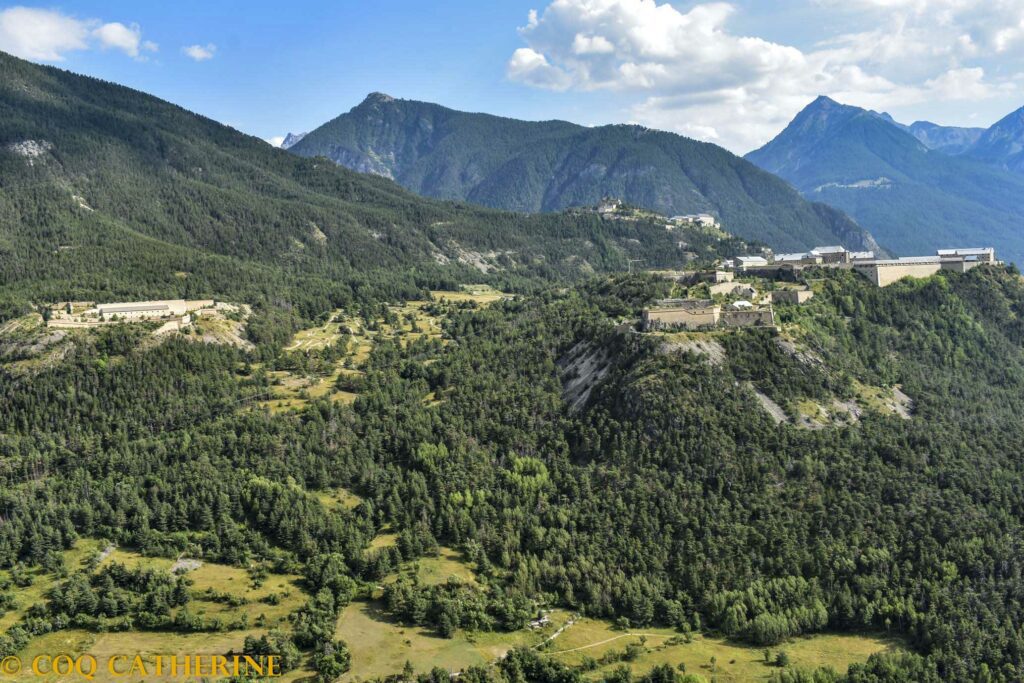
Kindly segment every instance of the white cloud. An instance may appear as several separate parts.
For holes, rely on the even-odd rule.
[[[217,49],[216,45],[210,43],[204,46],[197,44],[183,47],[182,52],[187,56],[197,62],[205,61],[213,58]]]
[[[266,143],[267,142],[274,147],[281,147],[281,146],[285,139],[285,136],[273,136],[266,139]]]
[[[133,57],[138,57],[141,43],[142,45],[141,31],[138,25],[126,26],[118,22],[103,24],[93,31],[93,35],[99,40],[101,47],[105,49],[110,48],[118,49]],[[145,41],[144,49],[155,51],[158,47],[151,41]]]
[[[134,58],[140,58],[140,48],[149,51],[157,51],[157,45],[151,41],[142,41],[140,27],[136,24],[128,26],[118,22],[104,23],[96,19],[80,19],[52,10],[15,6],[0,11],[0,49],[26,59],[55,62],[62,61],[68,52],[85,50],[98,46],[103,49],[117,49]]]
[[[572,84],[570,76],[560,69],[549,64],[545,56],[529,48],[520,48],[514,52],[507,66],[507,74],[510,79],[520,81],[536,87],[557,90],[564,90]]]
[[[984,56],[1024,49],[1024,0],[804,0],[846,29],[801,48],[731,31],[728,23],[740,9],[726,2],[695,4],[685,11],[660,0],[552,0],[542,12],[533,12],[519,32],[527,46],[514,51],[507,68],[508,78],[537,87],[559,90],[609,91],[626,104],[629,118],[650,126],[668,129],[744,151],[766,142],[815,96],[823,93],[854,105],[880,109],[938,101],[959,101],[1004,96],[1018,87],[1012,78],[974,62]]]
[[[573,52],[578,55],[585,54],[606,54],[615,52],[615,48],[609,40],[601,35],[593,36],[587,36],[578,33],[575,37],[573,44]]]

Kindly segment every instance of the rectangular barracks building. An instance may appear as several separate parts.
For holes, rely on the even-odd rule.
[[[110,320],[116,318],[122,320],[136,320],[153,319],[176,316],[183,316],[187,309],[185,300],[167,300],[165,301],[146,301],[138,302],[101,304],[96,307],[99,317],[104,320]]]
[[[994,248],[968,248],[966,249],[939,249],[935,256],[906,257],[894,259],[865,261],[853,264],[854,269],[866,277],[877,286],[884,287],[894,283],[905,277],[924,278],[945,270],[963,273],[979,265],[996,263]]]

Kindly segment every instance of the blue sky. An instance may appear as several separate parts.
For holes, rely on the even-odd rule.
[[[527,0],[423,2],[298,0],[292,3],[192,1],[165,3],[79,0],[52,4],[0,4],[0,49],[31,59],[136,87],[266,139],[311,128],[351,108],[372,90],[464,109],[530,119],[562,118],[586,124],[633,122],[710,140],[742,153],[765,142],[817,94],[892,113],[905,122],[921,118],[954,125],[988,125],[1024,103],[1024,0],[739,0],[730,3],[651,0]]]

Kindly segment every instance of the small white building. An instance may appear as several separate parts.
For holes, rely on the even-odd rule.
[[[734,258],[735,268],[741,271],[766,267],[768,263],[767,259],[762,256],[738,256]]]

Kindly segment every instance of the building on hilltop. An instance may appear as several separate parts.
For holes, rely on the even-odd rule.
[[[842,245],[835,245],[833,246],[826,246],[816,247],[809,252],[812,256],[821,258],[823,264],[849,263],[851,259],[850,254]]]
[[[775,254],[773,262],[776,264],[785,264],[797,266],[819,265],[823,262],[822,257],[808,252],[806,253],[789,253]]]
[[[751,298],[755,297],[757,293],[755,288],[749,284],[737,282],[722,282],[707,285],[710,295],[730,295]]]
[[[117,317],[123,320],[153,319],[174,316],[183,316],[187,311],[187,303],[183,300],[167,300],[163,301],[144,301],[138,302],[101,304],[95,307],[100,318],[107,320]]]
[[[738,256],[734,258],[735,268],[741,271],[751,270],[761,268],[768,266],[768,260],[762,256],[757,256],[749,255],[747,256]]]
[[[721,307],[711,300],[697,299],[668,299],[657,301],[653,307],[645,309],[642,314],[642,328],[646,331],[665,329],[696,329],[709,328],[717,326],[720,318]]]
[[[970,259],[983,263],[996,263],[994,248],[989,247],[987,248],[970,248],[948,249],[941,249],[937,251],[937,255],[944,258],[954,258],[958,257],[962,258],[966,261]]]
[[[77,310],[71,305],[51,307],[51,314],[47,322],[48,327],[70,328],[91,327],[121,322],[158,321],[168,322],[175,321],[183,325],[191,324],[191,314],[217,305],[213,300],[179,300],[170,300],[109,303],[96,305],[90,302],[83,303]]]
[[[689,214],[687,215],[679,215],[670,217],[669,221],[674,224],[679,225],[699,225],[703,227],[719,227],[718,221],[712,214]]]
[[[774,313],[771,306],[759,306],[747,301],[739,301],[723,306],[706,299],[669,299],[656,302],[654,306],[643,310],[641,325],[644,331],[670,330],[674,329],[691,330],[711,329],[723,327],[773,326],[775,322]]]
[[[723,307],[720,316],[722,326],[729,327],[774,326],[775,322],[774,312],[771,306],[759,306],[743,299]]]
[[[774,290],[771,294],[771,303],[794,303],[799,304],[808,302],[815,296],[813,291],[806,289],[800,290]]]
[[[933,275],[942,270],[964,273],[982,264],[996,264],[994,248],[962,248],[960,249],[941,249],[933,256],[904,257],[893,259],[862,261],[853,264],[854,269],[866,277],[876,286],[883,287],[894,283],[905,277],[923,278]]]

